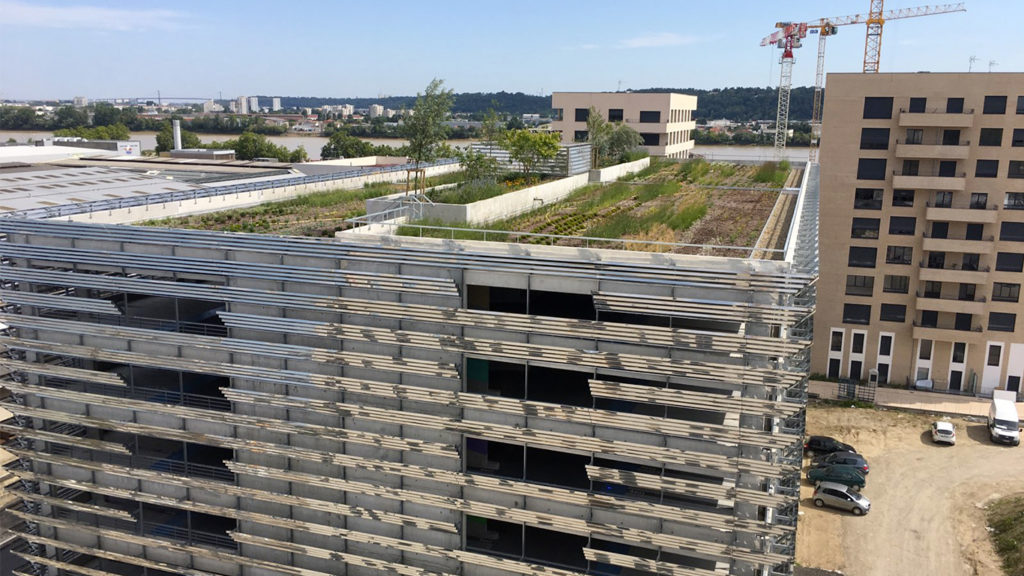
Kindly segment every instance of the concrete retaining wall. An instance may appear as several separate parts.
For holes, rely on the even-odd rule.
[[[438,204],[423,207],[423,218],[449,223],[483,224],[497,220],[511,217],[563,199],[574,191],[588,184],[590,174],[580,174],[466,205]]]
[[[616,165],[600,169],[593,169],[589,171],[589,181],[592,183],[605,183],[614,181],[626,175],[634,173],[646,168],[650,165],[650,157],[646,157],[635,161]]]

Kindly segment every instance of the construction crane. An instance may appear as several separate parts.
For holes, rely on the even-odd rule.
[[[815,89],[811,124],[812,130],[809,157],[811,163],[817,161],[817,147],[820,136],[824,75],[824,60],[826,39],[837,33],[840,25],[867,24],[863,69],[864,73],[877,73],[879,68],[882,32],[884,21],[948,13],[966,11],[964,3],[917,7],[883,11],[884,0],[871,0],[869,13],[830,18],[823,18],[808,22],[776,22],[777,31],[761,40],[761,46],[773,45],[783,50],[781,65],[775,139],[776,155],[781,156],[785,149],[792,78],[793,49],[801,47],[801,41],[809,33],[819,35]]]

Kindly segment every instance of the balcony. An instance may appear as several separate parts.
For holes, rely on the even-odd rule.
[[[937,170],[927,173],[904,174],[899,171],[893,171],[893,187],[900,189],[925,189],[955,191],[962,191],[966,189],[966,172],[958,172],[948,175],[941,175]]]
[[[972,319],[970,330],[965,330],[957,329],[953,320],[946,320],[938,322],[936,326],[922,326],[919,321],[913,321],[913,338],[947,342],[962,342],[976,336],[980,337],[982,329],[980,323]]]
[[[924,112],[908,112],[901,108],[898,122],[900,127],[930,127],[953,128],[968,128],[973,126],[974,109],[966,110],[962,113],[946,113],[944,109],[931,109]]]
[[[957,283],[972,284],[986,284],[988,280],[989,267],[983,266],[976,269],[963,269],[957,263],[943,268],[930,268],[925,266],[925,262],[922,261],[919,265],[919,279],[921,282],[928,281],[933,281]]]
[[[963,300],[952,298],[934,297],[918,291],[915,305],[917,310],[931,310],[939,312],[972,314],[973,315],[979,315],[983,314],[985,303],[984,297],[979,297],[972,300]]]
[[[923,159],[952,160],[966,160],[970,154],[969,141],[965,144],[951,145],[944,145],[938,142],[926,144],[920,143],[902,143],[898,140],[896,141],[896,158]]]
[[[925,216],[928,221],[941,221],[975,223],[990,224],[995,223],[998,218],[998,212],[995,205],[987,205],[984,207],[956,207],[934,206],[928,202]]]
[[[977,239],[969,239],[965,237],[957,237],[931,238],[927,232],[924,236],[922,248],[926,251],[935,252],[970,253],[983,254],[991,254],[994,250],[995,245],[993,236],[987,236]]]

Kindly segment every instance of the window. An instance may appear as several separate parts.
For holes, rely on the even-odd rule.
[[[939,165],[938,176],[943,177],[956,177],[956,161],[940,161]]]
[[[998,252],[996,259],[995,270],[999,271],[1020,272],[1024,271],[1024,254]]]
[[[554,115],[553,113],[554,118],[552,118],[556,121],[562,121],[563,119],[563,109],[559,108],[555,108],[553,109]]]
[[[642,138],[644,146],[660,146],[660,141],[659,134],[655,133],[641,133],[640,135]]]
[[[998,160],[981,160],[977,160],[975,177],[994,178],[997,176],[998,166]]]
[[[908,293],[909,287],[909,277],[900,275],[885,275],[883,287],[883,291],[889,293]]]
[[[624,117],[623,114],[623,109],[608,109],[608,122],[622,122]]]
[[[944,208],[950,208],[952,204],[953,193],[949,191],[937,191],[934,195],[934,201],[935,207]]]
[[[885,180],[886,159],[873,159],[861,158],[858,162],[858,167],[857,178],[863,180]]]
[[[879,235],[879,231],[880,219],[876,218],[853,218],[851,234],[851,238],[860,238],[877,239]]]
[[[984,225],[979,223],[970,223],[966,225],[965,240],[973,240],[978,241],[982,240],[984,231]]]
[[[1009,241],[1024,242],[1024,222],[1009,222],[1005,221],[1001,223],[1000,238],[1001,241]]]
[[[980,132],[979,146],[1001,146],[1002,134],[1002,128],[982,128]]]
[[[886,262],[892,264],[898,264],[909,265],[912,260],[913,247],[899,246],[887,246]]]
[[[903,162],[901,174],[905,176],[915,176],[919,174],[920,160],[904,160]]]
[[[1012,332],[1015,330],[1015,320],[1016,314],[1012,313],[990,312],[989,317],[988,326],[988,330]]]
[[[1018,302],[1019,300],[1020,284],[995,282],[993,285],[992,296],[992,300],[995,301]]]
[[[892,205],[898,207],[912,207],[914,203],[914,190],[902,189],[895,189],[893,192],[893,196]]]
[[[926,98],[920,97],[910,98],[910,100],[908,112],[913,113],[924,113],[926,109]]]
[[[966,351],[966,343],[958,342],[954,343],[952,355],[952,363],[964,363],[965,359]]]
[[[844,334],[844,331],[836,330],[831,333],[830,350],[833,351],[842,351]]]
[[[892,119],[893,97],[865,97],[863,119]]]
[[[639,116],[639,123],[658,123],[661,121],[660,116],[660,111],[640,111]]]
[[[921,310],[921,318],[920,325],[923,327],[937,327],[938,319],[938,312],[931,310]],[[929,357],[931,351],[929,347]]]
[[[575,108],[575,122],[586,122],[589,118],[589,108]]]
[[[860,145],[860,149],[867,150],[884,150],[888,149],[889,143],[889,128],[862,128]]]
[[[588,131],[584,130],[578,130],[574,132],[574,142],[586,142],[589,137]]]
[[[1004,209],[1015,210],[1024,210],[1024,193],[1018,193],[1008,192],[1004,199]]]
[[[891,322],[905,322],[906,318],[906,305],[886,304],[881,304],[880,311],[880,321]]]
[[[954,129],[947,129],[943,131],[942,144],[946,146],[955,146],[960,144],[960,130]]]
[[[974,301],[976,298],[976,285],[974,284],[961,283],[959,286],[959,290],[958,299],[962,301]]]
[[[889,234],[894,235],[914,235],[916,226],[916,218],[912,217],[901,217],[894,216],[890,217]]]
[[[879,339],[879,345],[878,356],[891,356],[892,340],[892,336],[882,335]]]
[[[936,281],[926,281],[924,284],[922,297],[927,298],[940,298],[942,290],[942,282]]]
[[[882,206],[883,194],[883,189],[878,189],[857,188],[855,191],[854,209],[861,209],[880,210]]]
[[[851,354],[864,354],[864,349],[865,339],[866,335],[862,332],[852,332],[851,350]]]
[[[865,325],[870,323],[871,309],[871,305],[851,304],[844,304],[843,317],[843,322],[851,324],[863,324]]]
[[[1006,96],[995,96],[992,95],[984,97],[983,114],[1005,114],[1007,98]]]
[[[969,209],[986,209],[988,204],[988,193],[972,193],[970,199]]]
[[[873,284],[874,278],[870,276],[848,275],[846,285],[846,295],[863,296],[871,296],[873,293]]]
[[[1014,129],[1013,132],[1011,142],[1011,146],[1016,147],[1020,147],[1024,146],[1024,129]]]
[[[1024,96],[1018,96],[1017,103],[1016,113],[1019,114],[1024,114]]]
[[[978,254],[966,253],[962,255],[962,261],[961,266],[962,270],[971,271],[976,271],[979,269],[979,265],[980,255]]]
[[[906,132],[906,136],[905,143],[908,144],[918,145],[922,143],[923,139],[923,129],[913,128],[908,128]]]
[[[1018,161],[1010,160],[1009,165],[1007,176],[1009,178],[1024,178],[1024,161]]]
[[[849,249],[848,266],[853,267],[857,267],[874,268],[876,264],[877,249],[872,247],[867,247],[851,246]]]
[[[931,359],[932,344],[932,340],[926,340],[922,339],[920,342],[920,345],[918,358],[922,360],[927,360]]]
[[[1001,351],[1002,347],[999,345],[990,345],[988,349],[988,355],[986,364],[989,366],[999,366],[1001,358]]]
[[[927,267],[934,269],[945,269],[945,252],[929,252],[927,260]]]
[[[947,98],[946,113],[963,113],[964,98]]]

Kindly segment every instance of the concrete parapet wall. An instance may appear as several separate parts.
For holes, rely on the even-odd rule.
[[[589,182],[594,183],[605,183],[614,181],[626,175],[635,173],[650,166],[650,157],[646,157],[635,161],[615,165],[600,169],[592,169],[589,173]]]
[[[589,174],[581,174],[465,205],[438,204],[423,207],[423,219],[438,220],[447,223],[482,224],[514,216],[563,199],[574,191],[588,184]]]

